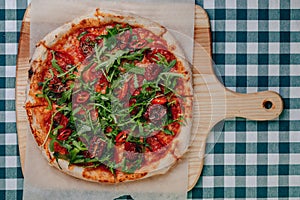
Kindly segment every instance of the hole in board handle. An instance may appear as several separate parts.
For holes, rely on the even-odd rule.
[[[263,107],[268,110],[272,108],[273,107],[273,103],[271,101],[267,100],[266,99],[263,103]]]

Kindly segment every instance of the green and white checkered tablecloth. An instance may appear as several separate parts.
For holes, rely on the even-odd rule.
[[[258,198],[267,199],[300,199],[300,0],[197,0],[196,3],[202,6],[207,11],[211,21],[213,46],[213,58],[226,86],[234,91],[246,93],[267,90],[273,90],[279,92],[284,99],[285,109],[279,119],[267,122],[257,122],[240,119],[227,120],[220,138],[215,146],[210,148],[213,144],[208,144],[208,149],[213,149],[205,160],[202,176],[193,190],[187,194],[189,199],[246,199],[254,199]],[[26,0],[0,0],[0,199],[22,199],[23,187],[23,176],[21,172],[17,142],[15,111],[15,84],[17,47],[22,18],[28,3]],[[126,199],[130,197],[122,197]]]

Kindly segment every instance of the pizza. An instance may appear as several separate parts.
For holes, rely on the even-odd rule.
[[[101,11],[97,9],[94,13],[75,19],[51,32],[38,43],[30,63],[30,69],[28,73],[28,88],[25,106],[31,131],[36,143],[50,164],[65,173],[78,178],[94,182],[115,183],[137,180],[160,174],[166,173],[183,155],[187,150],[189,145],[192,116],[192,105],[193,93],[190,67],[184,56],[183,50],[166,28],[156,23],[138,16],[126,16],[109,11]]]

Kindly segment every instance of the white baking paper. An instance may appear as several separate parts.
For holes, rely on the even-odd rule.
[[[119,184],[109,184],[93,183],[77,179],[64,174],[58,170],[48,165],[48,163],[42,155],[29,131],[28,131],[25,167],[24,193],[23,200],[58,199],[71,199],[108,200],[116,198],[123,195],[130,195],[136,200],[172,200],[177,199],[182,200],[186,199],[187,194],[188,176],[188,163],[181,161],[165,175],[156,176],[143,180]],[[31,54],[32,56],[36,43],[39,41],[48,33],[65,23],[71,21],[75,18],[95,11],[95,8],[100,8],[106,10],[120,11],[126,14],[134,13],[133,14],[148,18],[165,26],[170,30],[180,43],[183,48],[188,59],[191,63],[193,44],[194,22],[194,0],[154,0],[150,1],[144,0],[125,0],[111,1],[89,0],[53,0],[49,1],[37,0],[33,0],[31,7]]]

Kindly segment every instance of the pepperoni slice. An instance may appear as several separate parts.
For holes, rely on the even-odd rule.
[[[121,100],[123,100],[126,95],[127,95],[128,89],[128,83],[126,82],[125,81],[124,85],[122,85],[120,89],[117,90],[118,98]]]
[[[131,34],[129,30],[127,31],[126,31],[123,33],[118,35],[117,38],[119,44],[118,45],[120,49],[125,49],[129,43],[131,38]]]
[[[93,122],[97,121],[99,115],[97,110],[95,109],[93,109],[90,113],[91,119]]]
[[[152,81],[156,79],[162,70],[160,66],[159,67],[156,63],[152,63],[150,64],[149,64],[145,70],[145,79],[148,81]]]
[[[90,96],[90,93],[86,91],[80,91],[80,92],[76,94],[75,98],[75,102],[78,104],[80,104],[84,103],[88,101]]]
[[[164,117],[166,116],[167,112],[167,108],[163,105],[157,104],[153,104],[148,107],[144,115],[145,118],[152,123],[158,126],[163,123],[166,119]]]
[[[90,140],[89,144],[88,151],[91,157],[94,158],[92,157],[97,157],[97,158],[101,157],[105,149],[106,145],[106,144],[103,140],[96,136],[95,136]]]
[[[136,50],[137,49],[141,49],[145,47],[146,45],[147,47],[148,41],[144,39],[139,39],[131,41],[130,46],[131,48]]]
[[[141,89],[140,87],[139,89],[139,87],[143,85],[143,82],[145,78],[143,78],[145,77],[141,75],[137,75],[138,85],[138,89],[137,88],[136,86],[135,88],[134,79],[132,78],[130,79],[128,84],[129,86],[129,90],[130,94],[134,95],[132,96],[136,96],[140,93]]]

